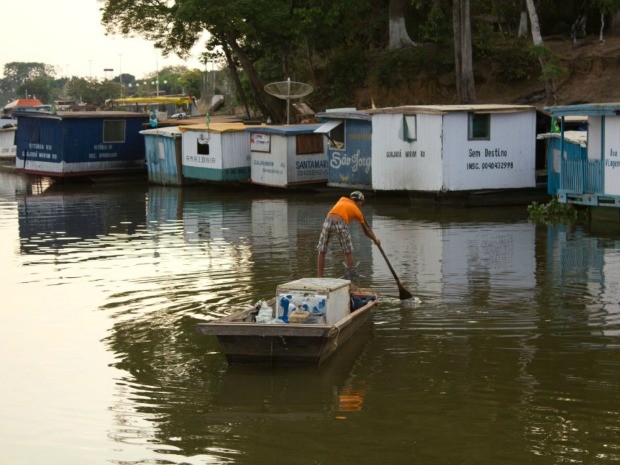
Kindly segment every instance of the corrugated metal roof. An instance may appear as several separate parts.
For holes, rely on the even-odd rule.
[[[565,140],[578,145],[582,147],[586,147],[587,143],[587,131],[565,131],[564,136]],[[543,133],[536,136],[539,140],[555,138],[561,139],[561,133]]]
[[[21,117],[27,116],[28,117],[46,119],[68,119],[91,118],[142,118],[146,119],[149,117],[145,113],[121,111],[59,111],[55,113],[39,111],[29,111],[25,110],[15,112],[14,115]]]
[[[265,133],[281,134],[288,135],[305,134],[312,133],[322,125],[320,124],[296,124],[294,125],[268,125],[260,126],[260,132]]]
[[[164,126],[166,127],[161,127],[150,129],[140,131],[140,134],[147,135],[160,135],[168,137],[173,137],[182,135],[180,130],[178,126]]]
[[[524,105],[502,104],[472,104],[468,105],[409,105],[405,106],[381,108],[368,110],[368,114],[418,114],[422,113],[429,114],[444,114],[452,112],[496,113],[511,113],[531,111],[535,111],[534,106]]]
[[[604,116],[616,116],[620,115],[620,102],[613,102],[611,103],[597,103],[573,105],[545,107],[546,112],[553,116]]]
[[[240,131],[244,131],[248,128],[262,127],[262,125],[246,125],[242,123],[215,123],[207,125],[203,124],[183,125],[179,126],[180,132],[191,131],[207,131],[213,133],[218,133]]]
[[[357,110],[355,111],[346,111],[338,112],[340,111],[332,112],[321,112],[314,115],[318,118],[333,119],[354,119],[371,121],[371,116],[368,112],[368,110]]]

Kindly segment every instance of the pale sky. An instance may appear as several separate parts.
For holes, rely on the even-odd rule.
[[[140,38],[126,39],[119,35],[106,36],[104,28],[101,24],[101,4],[96,0],[0,0],[0,17],[2,21],[2,48],[0,52],[0,77],[4,76],[4,64],[12,62],[40,62],[55,66],[57,77],[70,76],[91,77],[99,79],[112,78],[121,72],[131,74],[138,78],[167,66],[184,65],[191,69],[203,69],[204,65],[198,60],[205,41],[199,41],[192,51],[191,57],[186,61],[174,55],[165,58],[154,47],[152,43]],[[113,72],[103,72],[107,68],[112,68]]]

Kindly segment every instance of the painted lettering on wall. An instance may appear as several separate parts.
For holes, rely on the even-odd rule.
[[[471,158],[476,158],[481,157],[484,153],[484,157],[508,157],[508,151],[503,149],[497,148],[491,149],[485,148],[483,153],[480,150],[475,150],[470,148],[468,155]]]
[[[362,156],[360,151],[358,148],[357,152],[350,156],[346,153],[336,152],[332,152],[332,156],[330,160],[330,167],[337,170],[344,166],[345,167],[349,167],[352,173],[356,173],[358,170],[363,171],[367,174],[370,172],[371,164],[371,156]]]
[[[414,158],[418,157],[418,152],[415,150],[411,150],[409,151],[405,151],[405,157],[408,158]],[[422,158],[426,157],[425,156],[425,151],[423,150],[422,149],[419,153],[419,157]]]
[[[487,161],[485,162],[470,162],[466,163],[466,170],[505,170],[514,169],[514,163],[510,161]],[[486,148],[483,150],[475,150],[470,148],[468,152],[468,158],[493,158],[508,157],[508,150],[497,148],[490,149]]]
[[[612,147],[610,150],[610,155],[608,156],[613,157],[618,157],[618,151],[613,149]]]
[[[327,161],[325,160],[309,160],[307,161],[297,161],[296,164],[296,169],[298,170],[311,169],[327,169]]]
[[[386,157],[391,158],[398,158],[402,157],[402,152],[399,150],[395,151],[387,151],[386,153]]]
[[[202,155],[187,155],[184,161],[191,162],[202,164],[214,164],[217,162],[216,161],[215,157],[211,157]]]
[[[513,162],[484,162],[480,163],[467,163],[467,169],[470,170],[474,169],[475,170],[479,169],[486,170],[494,170],[513,169],[514,167]]]

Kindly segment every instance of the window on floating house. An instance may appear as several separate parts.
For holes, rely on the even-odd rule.
[[[417,140],[417,119],[416,115],[408,115],[403,117],[403,138],[405,141],[412,142]]]
[[[468,140],[490,140],[490,114],[486,114],[468,113]]]
[[[198,139],[197,140],[197,154],[200,155],[209,155],[209,139],[200,138]]]
[[[328,147],[333,150],[345,150],[345,121],[338,119],[330,119],[329,121],[323,124],[318,129],[314,130],[315,134],[325,134],[328,140]]]
[[[323,142],[323,136],[320,134],[302,134],[296,136],[297,155],[322,153],[324,149]]]
[[[271,134],[255,133],[250,133],[250,150],[254,152],[258,152],[271,153]]]
[[[103,120],[103,143],[121,143],[125,142],[125,120]]]
[[[328,140],[329,142],[329,146],[334,149],[341,150],[346,150],[345,143],[345,125],[343,120],[341,123],[330,131]]]

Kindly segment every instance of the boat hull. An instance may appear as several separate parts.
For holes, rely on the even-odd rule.
[[[204,335],[212,335],[217,337],[223,352],[228,362],[237,364],[248,363],[273,365],[278,364],[289,364],[320,365],[349,340],[369,319],[376,300],[372,300],[362,307],[352,312],[335,324],[309,324],[291,323],[285,324],[255,323],[251,315],[256,312],[253,308],[210,322],[198,324],[198,332]]]

